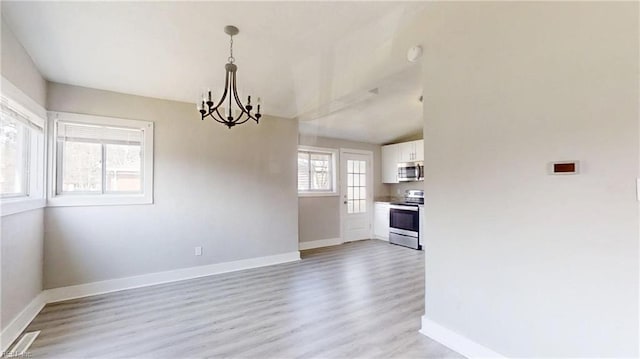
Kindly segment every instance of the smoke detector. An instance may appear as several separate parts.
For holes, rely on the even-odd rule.
[[[416,62],[421,57],[423,53],[423,49],[420,45],[416,45],[408,50],[407,53],[407,59],[411,62]]]

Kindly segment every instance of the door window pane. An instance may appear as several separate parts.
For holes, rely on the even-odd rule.
[[[348,204],[347,209],[347,213],[351,214],[360,213],[364,213],[367,211],[366,200],[366,161],[354,160],[347,160],[347,200]]]

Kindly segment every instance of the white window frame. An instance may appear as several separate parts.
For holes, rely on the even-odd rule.
[[[318,147],[308,146],[299,145],[296,154],[301,151],[315,152],[320,153],[330,154],[332,159],[331,163],[332,169],[332,191],[300,191],[298,188],[298,197],[316,197],[339,196],[338,169],[339,157],[339,153],[338,149]],[[296,184],[297,187],[297,181]]]
[[[135,120],[70,113],[56,112],[49,112],[49,125],[51,129],[49,137],[49,163],[48,186],[48,206],[86,206],[153,204],[153,148],[154,122]],[[142,193],[123,193],[79,194],[57,193],[57,181],[61,180],[57,175],[58,160],[57,135],[58,121],[69,122],[81,124],[122,127],[139,129],[143,131],[143,154]]]
[[[1,88],[0,101],[4,102],[11,108],[26,117],[31,124],[25,126],[29,132],[29,158],[24,160],[28,162],[26,195],[0,198],[0,215],[5,216],[45,207],[46,202],[45,193],[45,173],[46,166],[45,141],[47,132],[46,119],[46,110],[25,94],[9,81],[2,76],[1,83]]]

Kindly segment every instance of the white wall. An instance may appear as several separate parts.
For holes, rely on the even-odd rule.
[[[576,2],[429,3],[424,38],[424,91],[426,191],[426,318],[494,351],[510,357],[638,357],[638,205],[634,186],[639,173],[638,90],[638,3]],[[549,176],[546,171],[547,162],[566,159],[581,160],[582,173],[572,176]]]
[[[0,225],[0,330],[4,330],[7,326],[42,290],[43,236],[43,210],[40,209],[1,217]],[[7,26],[5,22],[1,20],[1,72],[3,77],[7,79],[42,107],[45,103],[46,83],[37,70],[32,60]]]
[[[298,251],[296,170],[297,146],[297,122],[290,120],[268,117],[261,119],[261,124],[250,123],[230,129],[211,121],[202,122],[194,104],[160,100],[59,84],[49,83],[47,106],[48,110],[155,121],[154,144],[154,205],[73,207],[47,208],[45,216],[44,288],[51,288],[175,269]],[[203,256],[194,256],[194,246],[203,246]]]
[[[299,211],[299,225],[298,229],[300,242],[340,238],[340,211],[341,201],[339,195],[334,196],[316,197],[300,197],[298,201]],[[387,196],[387,188],[382,184],[381,175],[381,146],[373,144],[309,135],[299,135],[299,145],[338,149],[342,148],[372,151],[374,157],[373,161],[374,173],[373,171],[374,197]]]

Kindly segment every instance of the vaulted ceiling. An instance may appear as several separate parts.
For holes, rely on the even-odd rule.
[[[419,67],[408,62],[404,56],[410,42],[400,36],[406,24],[422,11],[425,3],[415,2],[81,2],[54,2],[2,1],[2,16],[32,58],[44,77],[51,81],[145,96],[191,102],[195,103],[206,87],[215,91],[222,87],[230,40],[222,28],[229,23],[238,26],[241,32],[234,39],[234,54],[238,68],[238,83],[241,94],[262,97],[266,114],[291,118],[300,117],[302,132],[376,143],[384,143],[422,128],[422,111],[418,98],[421,92]]]

